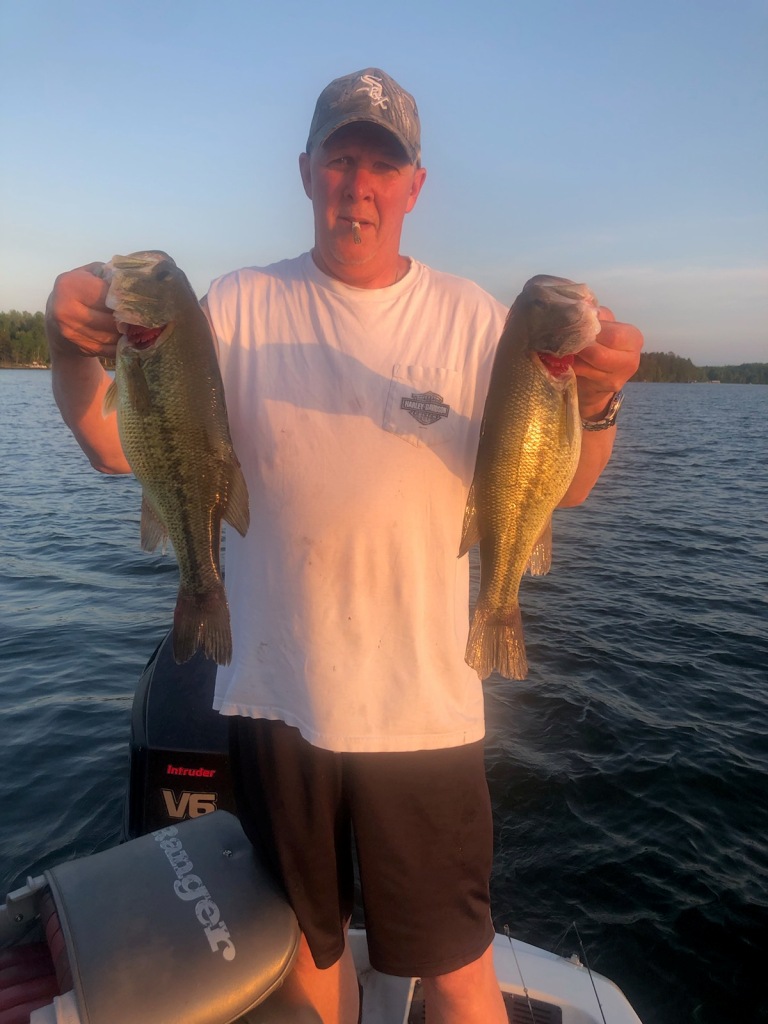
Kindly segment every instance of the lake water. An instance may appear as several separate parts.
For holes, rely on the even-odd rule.
[[[579,949],[571,923],[576,922],[591,966],[620,984],[646,1024],[729,1024],[768,1021],[768,777],[768,386],[629,385],[614,459],[585,507],[556,513],[553,570],[549,577],[525,581],[521,594],[531,675],[526,681],[487,683],[488,767],[497,825],[497,853],[493,887],[495,923],[520,938],[568,954]],[[55,861],[108,847],[119,837],[126,772],[130,704],[139,671],[170,623],[177,583],[174,559],[139,551],[139,488],[132,478],[103,477],[93,472],[57,416],[47,371],[2,371],[0,375],[0,722],[0,776],[4,789],[0,819],[0,888],[4,892]]]

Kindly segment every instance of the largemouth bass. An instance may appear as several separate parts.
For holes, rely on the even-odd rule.
[[[494,669],[504,677],[522,679],[527,675],[527,663],[518,595],[520,582],[527,567],[534,576],[548,572],[551,564],[551,516],[574,476],[580,453],[582,428],[578,408],[576,380],[572,365],[574,353],[594,341],[599,330],[597,301],[587,287],[561,278],[540,275],[528,281],[510,310],[495,357],[484,414],[474,476],[466,505],[460,556],[476,543],[480,545],[481,581],[466,648],[466,661],[484,680]]]
[[[107,300],[122,334],[117,347],[115,378],[105,397],[105,413],[116,408],[119,433],[125,456],[142,487],[141,546],[150,552],[170,538],[180,570],[180,584],[173,622],[173,649],[176,662],[186,662],[199,648],[221,665],[231,662],[232,646],[229,610],[220,569],[221,522],[223,518],[244,536],[250,523],[247,487],[230,438],[223,387],[209,324],[186,277],[167,254],[159,251],[145,251],[113,258],[104,270],[110,284]]]

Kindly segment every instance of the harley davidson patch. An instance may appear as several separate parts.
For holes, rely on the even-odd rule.
[[[406,411],[423,426],[427,426],[447,417],[450,411],[450,406],[444,403],[441,395],[431,392],[412,393],[410,398],[401,398],[401,409]]]

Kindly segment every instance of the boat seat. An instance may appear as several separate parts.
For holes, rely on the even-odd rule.
[[[277,993],[298,950],[299,929],[292,911],[263,869],[234,815],[218,811],[160,830],[98,854],[59,865],[44,873],[55,904],[81,1024],[217,1024],[282,1024],[318,1021],[316,1015],[289,1006]]]
[[[60,991],[51,955],[46,942],[32,942],[0,951],[0,1024],[29,1024],[30,1016],[34,1010],[49,1003]]]

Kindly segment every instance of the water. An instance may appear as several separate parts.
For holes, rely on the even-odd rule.
[[[489,681],[487,689],[489,775],[497,823],[497,853],[493,887],[495,922],[522,939],[566,953],[579,950],[571,922],[576,921],[591,966],[619,983],[646,1024],[768,1022],[768,996],[760,978],[768,952],[768,747],[768,587],[768,386],[631,385],[622,414],[616,455],[587,505],[556,514],[553,573],[524,583],[521,591],[531,676],[524,682]],[[177,582],[174,559],[139,551],[139,490],[134,480],[96,475],[58,420],[45,370],[0,372],[0,526],[4,543],[0,569],[0,775],[4,788],[0,821],[0,888],[3,892],[57,860],[102,849],[118,839],[126,774],[130,702],[141,667],[169,626]]]

